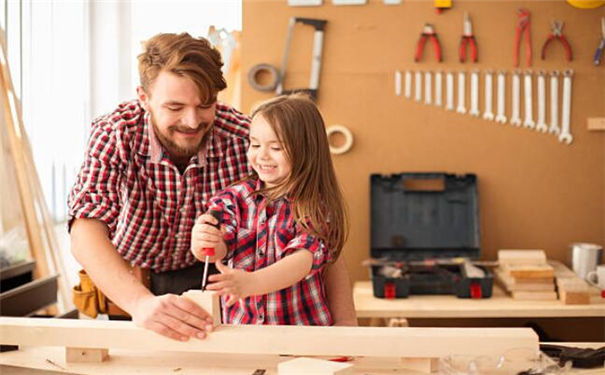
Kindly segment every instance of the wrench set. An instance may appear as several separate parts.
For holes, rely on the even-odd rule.
[[[530,70],[521,71],[517,69],[509,73],[502,71],[496,72],[496,113],[492,111],[494,70],[482,71],[475,69],[469,73],[470,86],[467,90],[467,73],[463,70],[455,72],[407,70],[403,73],[395,71],[395,87],[401,87],[401,79],[404,78],[404,97],[412,100],[412,85],[414,92],[414,101],[440,107],[445,103],[445,110],[480,118],[502,124],[507,124],[553,135],[562,143],[569,145],[573,139],[571,132],[571,97],[573,70],[567,70],[562,73],[555,71],[549,73],[542,70],[536,73]],[[506,113],[506,97],[507,75],[510,82],[510,118]],[[479,109],[480,81],[483,81],[483,113]],[[547,119],[546,102],[547,85],[550,93],[549,114]],[[442,101],[442,82],[445,76],[445,101]],[[537,105],[533,104],[534,86],[537,93]],[[561,97],[559,93],[559,79],[563,80]],[[470,108],[466,104],[466,97],[469,90]],[[537,107],[536,118],[534,114],[534,107]],[[395,93],[401,95],[401,89]],[[520,105],[523,98],[523,106]]]

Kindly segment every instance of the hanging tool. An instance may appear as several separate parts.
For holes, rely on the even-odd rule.
[[[600,64],[603,52],[605,48],[605,17],[601,17],[601,39],[595,53],[593,60],[594,64],[598,66]]]
[[[520,126],[522,122],[520,118],[520,72],[517,70],[513,72],[512,79],[512,109],[511,113],[510,124],[516,126]]]
[[[571,95],[573,70],[567,70],[564,72],[563,85],[562,112],[561,117],[561,132],[559,135],[559,141],[568,145],[572,142],[573,138],[570,131],[571,109]]]
[[[550,121],[549,134],[559,135],[560,131],[558,124],[558,78],[559,72],[555,70],[551,72],[550,77]]]
[[[532,50],[531,46],[530,29],[530,12],[526,9],[518,9],[518,20],[516,28],[515,42],[514,47],[514,66],[517,67],[519,66],[519,51],[521,40],[522,34],[525,33],[526,54],[527,64],[528,67],[531,66],[531,58]]]
[[[430,71],[426,71],[424,74],[425,90],[425,99],[424,104],[428,105],[432,104],[432,75]]]
[[[420,102],[422,97],[422,72],[416,70],[415,75],[415,84],[414,82],[415,88],[415,101]]]
[[[404,91],[404,95],[406,99],[410,99],[411,97],[412,74],[411,71],[407,70],[405,72]]]
[[[499,123],[504,124],[508,121],[505,115],[505,97],[506,77],[504,71],[499,71],[497,78],[497,114],[494,120]]]
[[[436,33],[432,24],[426,23],[423,28],[421,35],[417,43],[417,48],[415,56],[415,62],[419,62],[422,58],[424,46],[427,38],[431,40],[434,48],[437,62],[442,62],[441,50],[441,46]]]
[[[215,255],[215,248],[203,248],[202,252],[203,251],[205,255],[205,262],[202,280],[201,290],[204,291],[207,283],[208,269],[210,257]],[[220,228],[220,224],[221,212],[217,210],[209,210],[209,214],[217,220],[217,224],[208,224],[213,226],[218,229]]]
[[[436,9],[437,14],[441,14],[444,10],[450,9],[452,6],[452,0],[434,0],[434,5]]]
[[[471,74],[470,80],[471,84],[471,90],[470,107],[469,114],[472,116],[477,117],[480,115],[479,110],[479,98],[478,100],[479,92],[479,70],[474,70]]]
[[[548,129],[545,119],[546,118],[545,109],[545,101],[546,103],[545,94],[545,71],[542,70],[538,72],[537,81],[538,103],[538,115],[536,127],[536,130],[541,132],[546,133]]]
[[[464,63],[466,60],[466,50],[467,44],[470,48],[471,58],[472,62],[476,63],[478,61],[478,57],[477,46],[475,38],[472,31],[472,25],[469,14],[465,11],[464,15],[463,30],[463,34],[461,38],[459,50],[459,58],[461,63]]]
[[[451,72],[447,72],[446,75],[446,105],[445,109],[448,110],[454,110],[454,82],[453,73]]]
[[[394,77],[395,81],[395,95],[397,96],[401,96],[401,81],[402,75],[401,71],[397,70],[396,69]]]
[[[435,99],[434,103],[437,107],[442,105],[442,72],[438,70],[435,74]]]
[[[324,29],[327,21],[325,20],[297,17],[291,17],[289,21],[286,43],[278,84],[276,88],[276,92],[278,95],[291,93],[294,92],[304,92],[310,95],[312,99],[317,99],[323,46]],[[294,27],[296,23],[300,23],[314,27],[315,30],[314,35],[313,52],[312,57],[310,79],[309,88],[305,89],[284,90],[284,81],[292,35]]]
[[[527,70],[524,74],[524,101],[525,105],[524,118],[523,126],[527,128],[534,129],[535,127],[535,123],[533,120],[533,107],[532,102],[533,96],[532,72]]]
[[[484,94],[484,102],[485,100],[484,106],[485,106],[483,115],[483,119],[491,121],[495,120],[494,119],[494,115],[492,110],[493,80],[493,74],[491,70],[487,70],[485,73]]]
[[[566,57],[568,62],[572,60],[572,51],[570,46],[566,38],[562,32],[564,26],[564,22],[555,20],[551,22],[551,33],[546,40],[543,45],[541,53],[541,59],[544,60],[547,48],[551,41],[555,40],[559,40],[563,45],[566,53]]]
[[[466,92],[465,86],[466,76],[464,71],[460,71],[459,73],[458,71],[458,103],[457,107],[456,112],[461,114],[465,114],[467,111],[465,106]]]

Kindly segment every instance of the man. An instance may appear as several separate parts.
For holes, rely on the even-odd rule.
[[[200,289],[202,268],[190,251],[190,235],[195,219],[205,211],[208,199],[219,190],[247,176],[250,171],[245,156],[248,145],[249,118],[227,106],[217,103],[217,94],[227,86],[222,75],[220,54],[203,38],[196,39],[185,34],[159,34],[147,41],[143,52],[138,58],[141,85],[137,88],[138,100],[121,104],[115,111],[94,121],[83,165],[68,200],[72,252],[96,284],[110,300],[126,311],[137,325],[174,339],[204,338],[211,329],[211,319],[205,311],[179,294],[188,289]],[[339,259],[327,272],[327,292],[331,311],[337,325],[356,325],[349,279],[343,260]],[[133,274],[130,265],[150,270],[150,290]]]

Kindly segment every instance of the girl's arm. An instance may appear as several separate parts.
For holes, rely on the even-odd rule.
[[[313,261],[312,253],[308,250],[300,249],[269,266],[253,272],[249,272],[239,269],[233,269],[219,262],[215,262],[220,274],[211,275],[208,280],[211,282],[206,289],[216,291],[222,295],[230,295],[226,305],[230,306],[240,299],[253,295],[262,295],[277,291],[293,285],[303,279],[310,272]]]

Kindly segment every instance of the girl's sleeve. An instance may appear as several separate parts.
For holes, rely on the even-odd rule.
[[[296,234],[289,242],[284,251],[285,254],[290,254],[297,250],[302,249],[310,251],[313,257],[312,267],[308,277],[323,269],[326,264],[331,261],[331,253],[325,245],[324,241],[301,228],[297,225]]]
[[[220,192],[211,198],[208,205],[208,210],[217,210],[221,212],[221,216],[220,225],[224,232],[224,236],[223,238],[227,247],[227,252],[225,259],[231,258],[235,249],[237,240],[238,217],[237,200],[233,193],[228,190],[225,190]]]

